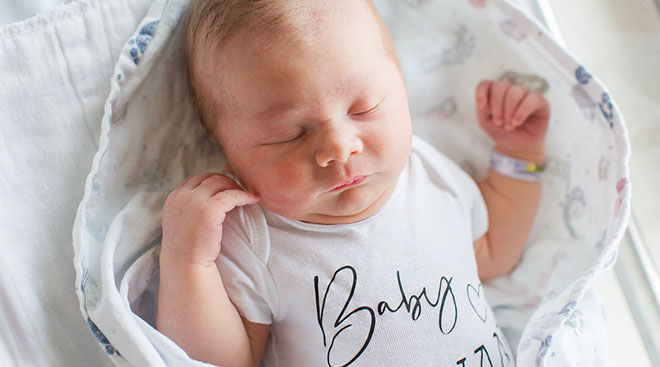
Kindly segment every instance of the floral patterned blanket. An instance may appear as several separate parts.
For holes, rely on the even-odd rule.
[[[504,0],[376,0],[376,4],[390,30],[399,53],[408,90],[415,133],[436,146],[477,179],[487,171],[491,143],[476,123],[473,92],[480,79],[509,79],[544,93],[553,109],[547,142],[548,159],[540,207],[522,260],[510,275],[485,284],[486,295],[513,350],[518,366],[607,365],[607,348],[601,303],[591,287],[596,279],[613,264],[630,212],[630,185],[628,181],[629,148],[625,126],[616,106],[599,80],[551,39],[546,31],[516,6]],[[110,94],[106,102],[99,146],[73,229],[77,290],[84,319],[109,357],[118,365],[205,365],[189,359],[185,352],[153,328],[157,304],[158,264],[161,208],[168,193],[185,176],[211,170],[221,170],[224,160],[199,124],[190,104],[183,52],[183,29],[189,2],[182,0],[156,0],[133,35],[127,40],[114,69]]]

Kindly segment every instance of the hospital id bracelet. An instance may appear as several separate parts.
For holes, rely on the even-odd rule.
[[[545,171],[546,165],[545,163],[537,163],[521,160],[504,155],[493,150],[491,154],[490,164],[490,168],[500,174],[512,178],[532,182],[537,182],[541,180],[541,172]]]

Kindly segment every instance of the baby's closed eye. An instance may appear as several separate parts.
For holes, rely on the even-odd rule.
[[[302,137],[306,133],[305,129],[297,129],[289,131],[276,132],[269,137],[264,139],[263,145],[269,145],[280,144],[294,141]]]
[[[385,99],[385,98],[381,99],[376,103],[374,104],[370,104],[362,105],[358,106],[349,110],[348,114],[351,116],[365,116],[373,113],[376,112],[381,105]]]

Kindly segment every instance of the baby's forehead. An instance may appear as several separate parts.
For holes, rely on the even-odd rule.
[[[357,1],[353,0],[344,1],[340,0],[322,0],[320,1],[286,1],[272,14],[270,19],[262,19],[269,24],[262,27],[245,27],[239,36],[239,47],[247,42],[256,42],[262,47],[267,47],[278,42],[285,42],[289,44],[304,43],[309,47],[323,47],[317,40],[332,32],[338,27],[346,28],[349,24],[353,25],[373,22],[373,17],[368,16],[369,7],[363,6],[366,2],[361,0]],[[354,14],[360,12],[364,16],[349,16],[349,12]]]
[[[278,49],[292,46],[297,49],[322,49],[326,47],[328,37],[342,28],[354,28],[358,24],[370,23],[378,27],[378,22],[374,21],[374,17],[367,14],[373,10],[368,6],[364,6],[368,2],[351,0],[347,1],[324,1],[293,1],[289,3],[280,5],[280,9],[267,15],[262,15],[264,19],[255,22],[261,26],[254,26],[248,22],[235,28],[230,37],[223,39],[221,44],[208,44],[206,54],[201,58],[206,59],[205,67],[215,67],[219,64],[231,68],[230,61],[235,61],[237,55],[248,55],[248,59],[255,58],[263,59],[260,55],[277,53]],[[347,16],[348,11],[353,13],[358,12],[356,3],[362,3],[361,16]],[[389,40],[389,36],[383,32],[367,32],[371,34],[381,33],[382,38]],[[267,64],[270,60],[260,60]]]
[[[227,36],[232,37],[237,36],[245,41],[255,37],[271,40],[283,39],[288,41],[303,40],[315,34],[321,34],[331,31],[333,25],[373,23],[374,18],[379,18],[378,13],[371,0],[268,0],[256,2],[252,0],[235,0],[235,3],[260,3],[258,7],[254,5],[238,6],[225,14],[206,14],[201,17],[207,17],[206,23],[211,26],[211,33],[215,32],[213,24],[218,22],[218,18],[223,18],[222,22],[226,24]]]
[[[237,69],[245,69],[248,63],[251,68],[269,67],[268,63],[272,63],[271,55],[285,60],[295,58],[292,53],[302,52],[297,55],[318,54],[319,50],[327,49],[334,34],[344,34],[341,39],[334,38],[335,43],[353,44],[357,41],[362,43],[361,49],[367,43],[381,39],[385,50],[398,62],[391,45],[391,39],[370,0],[265,0],[258,3],[266,4],[264,8],[254,12],[247,11],[256,3],[252,0],[236,0],[233,2],[248,4],[239,9],[245,14],[233,13],[226,16],[234,19],[224,19],[225,25],[214,24],[219,19],[209,12],[193,11],[191,16],[201,17],[198,27],[188,27],[188,31],[196,33],[187,41],[195,47],[187,50],[191,79],[191,84],[203,116],[219,116],[228,117],[236,105],[226,99],[231,96],[230,86],[222,83]],[[350,56],[351,52],[345,50],[341,52]],[[201,0],[205,4],[214,0]],[[241,110],[249,106],[240,106]],[[209,117],[209,121],[217,120]],[[348,29],[355,30],[347,33]]]

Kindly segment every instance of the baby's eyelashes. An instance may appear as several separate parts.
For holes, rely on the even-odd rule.
[[[262,145],[273,145],[286,143],[295,141],[305,135],[305,129],[300,131],[295,132],[288,134],[283,134],[278,136],[280,137],[274,136],[275,137],[265,139]]]
[[[349,110],[348,114],[351,116],[363,116],[368,115],[376,111],[380,106],[385,99],[386,98],[384,98],[374,105],[365,109],[359,110],[359,109],[355,112],[353,112]]]
[[[372,112],[377,109],[378,105],[377,105],[366,111],[354,113],[353,112],[352,116],[361,116],[366,115]]]
[[[306,125],[298,130],[289,130],[282,125],[283,132],[263,131],[260,145],[276,145],[294,142],[305,136],[308,131],[317,129],[316,124],[312,123]],[[386,96],[376,103],[367,107],[363,107],[351,108],[347,113],[348,116],[355,117],[365,117],[375,115],[381,107],[386,99]],[[289,124],[294,126],[298,124]],[[364,106],[365,104],[360,103]]]

